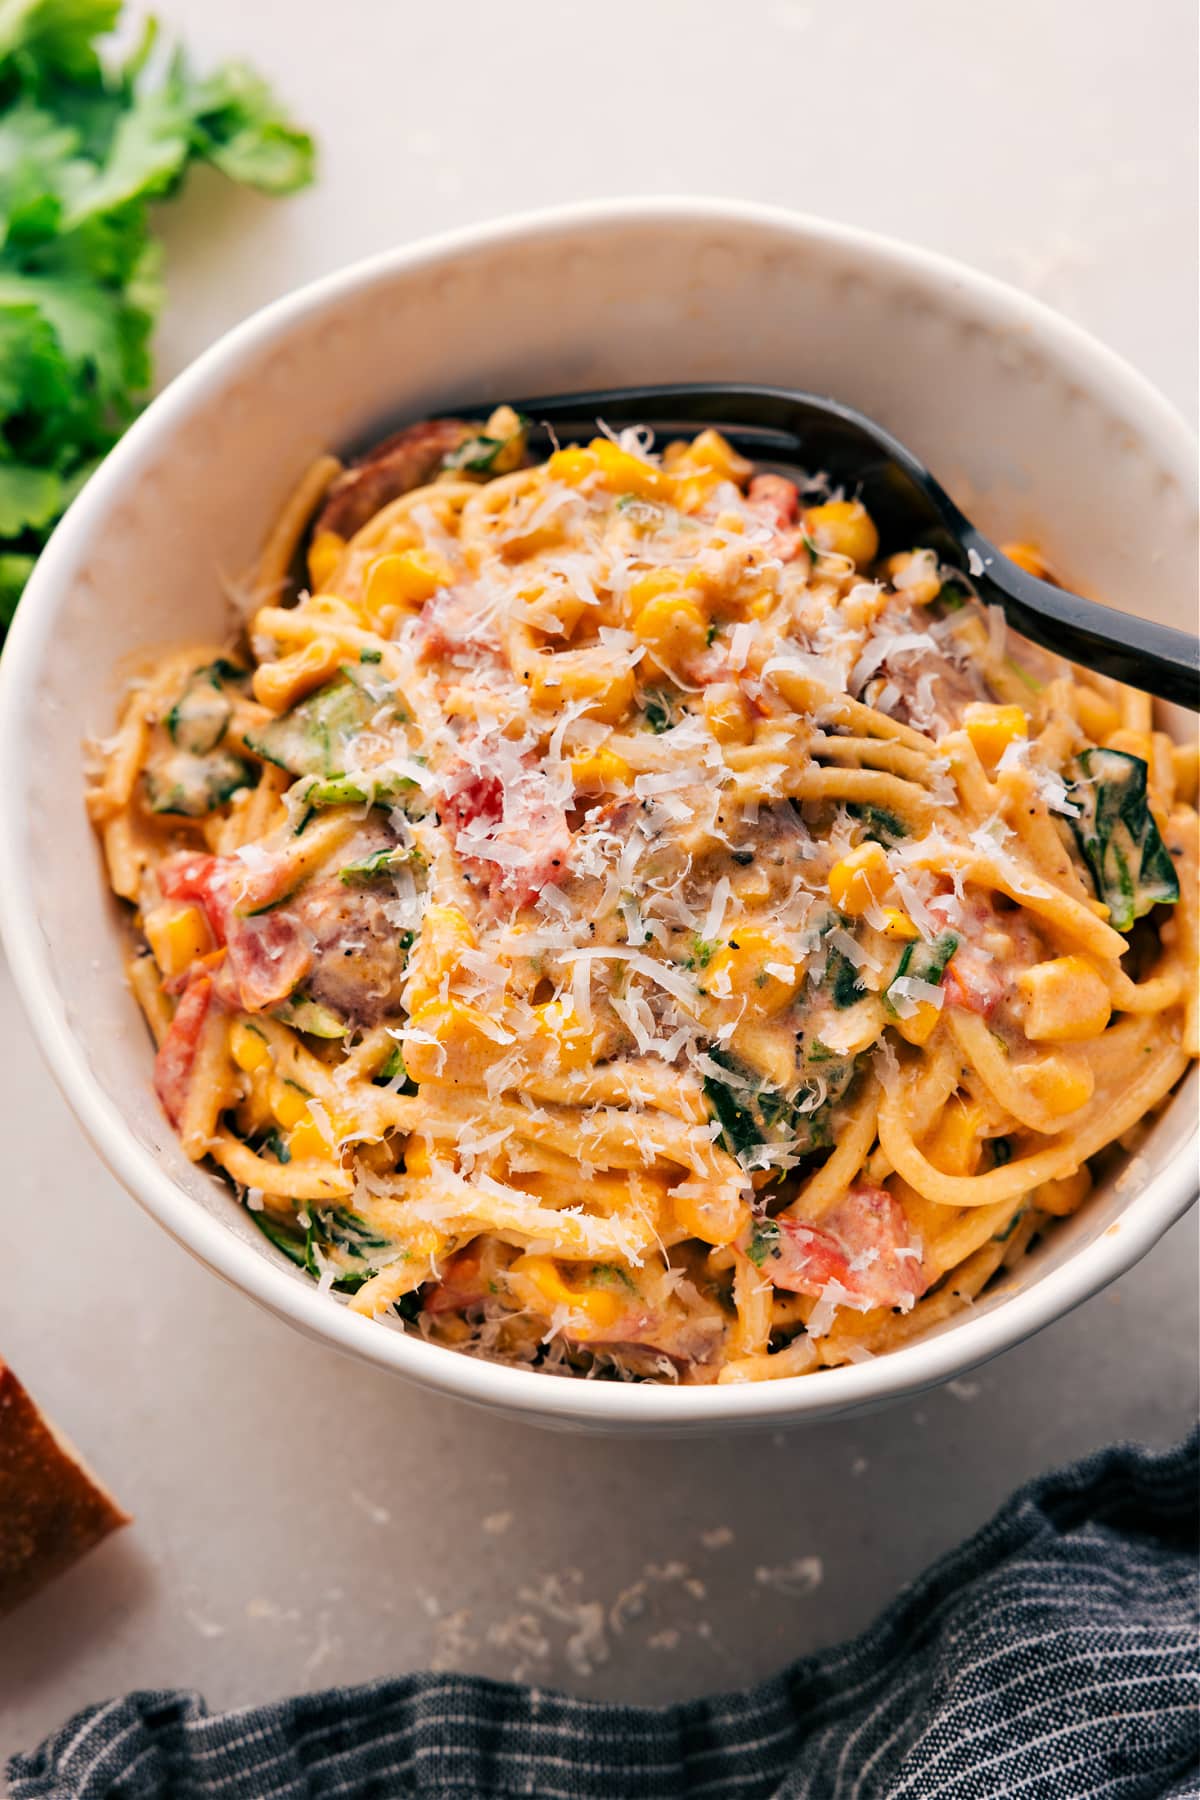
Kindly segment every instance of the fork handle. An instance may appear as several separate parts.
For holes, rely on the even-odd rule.
[[[1009,623],[1020,633],[1049,651],[1169,702],[1200,712],[1200,641],[1191,634],[1164,624],[1120,612],[1027,573],[971,526],[959,533],[965,550],[975,550],[984,572],[972,579],[981,600],[1000,605]]]

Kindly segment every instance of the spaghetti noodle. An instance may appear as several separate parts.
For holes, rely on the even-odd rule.
[[[460,1348],[550,1370],[698,1382],[792,1375],[885,1351],[966,1303],[1088,1192],[1095,1166],[1162,1104],[1196,1051],[1196,757],[1153,728],[1147,699],[1011,639],[962,577],[921,549],[881,558],[874,524],[858,501],[749,466],[712,430],[653,454],[645,434],[603,435],[530,464],[523,421],[502,408],[482,430],[448,419],[412,428],[347,470],[328,457],[307,475],[263,553],[248,630],[235,644],[183,648],[133,687],[89,793],[115,891],[136,910],[131,980],[158,1043],[155,1088],[188,1156],[218,1164],[274,1244],[355,1309]]]

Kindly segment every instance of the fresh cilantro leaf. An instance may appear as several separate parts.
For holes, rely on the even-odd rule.
[[[232,178],[273,194],[288,193],[311,179],[314,153],[310,138],[289,123],[264,80],[236,62],[196,79],[180,55],[155,56],[157,28],[151,19],[123,61],[97,44],[119,21],[122,0],[0,0],[0,631],[8,623],[48,530],[145,402],[152,378],[150,339],[163,299],[160,247],[150,232],[149,207],[175,192],[195,161],[209,161]]]
[[[53,471],[15,463],[0,464],[0,533],[7,537],[17,537],[27,530],[37,530],[49,524],[60,510],[62,499],[62,482]]]
[[[59,74],[72,81],[86,84],[98,79],[101,67],[93,39],[114,30],[121,10],[122,0],[0,0],[0,69],[10,58],[28,66],[35,72]]]
[[[78,183],[63,222],[67,231],[91,218],[124,206],[132,200],[158,197],[168,193],[186,166],[191,146],[191,119],[184,96],[174,79],[164,87],[133,95],[131,104],[117,124],[104,164],[94,168],[87,179]]]
[[[35,558],[31,555],[18,553],[0,554],[0,629],[6,627],[11,621],[22,592],[33,570]]]
[[[287,122],[268,84],[245,64],[229,63],[201,83],[182,83],[182,94],[190,113],[193,144],[197,153],[234,180],[276,195],[290,194],[310,182],[314,172],[315,150],[311,137]]]

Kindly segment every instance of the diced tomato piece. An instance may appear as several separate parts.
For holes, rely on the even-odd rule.
[[[968,947],[956,952],[947,965],[942,983],[948,1005],[971,1011],[985,1018],[990,1017],[1003,995],[1004,985],[1002,978],[991,963]]]
[[[498,776],[474,769],[464,762],[457,765],[448,775],[444,784],[441,811],[457,833],[478,820],[494,825],[500,822],[504,811],[504,788]]]
[[[797,485],[789,479],[776,473],[763,473],[753,477],[747,488],[747,500],[752,508],[770,522],[780,527],[794,524],[799,517],[799,495]]]
[[[203,907],[217,943],[227,946],[228,956],[221,973],[221,1000],[249,1011],[263,1010],[287,998],[308,971],[312,962],[311,936],[285,908],[270,906],[286,878],[286,867],[276,862],[252,870],[237,858],[184,853],[163,861],[157,875],[164,897],[199,902]]]
[[[563,807],[549,798],[545,773],[528,757],[511,780],[464,759],[447,773],[440,804],[441,813],[453,828],[459,858],[484,887],[518,906],[529,903],[548,885],[556,883],[566,873],[572,837]]]
[[[851,1284],[848,1256],[841,1244],[827,1232],[816,1225],[784,1216],[775,1221],[779,1227],[777,1247],[766,1259],[763,1265],[774,1285],[817,1298],[829,1281],[836,1280],[849,1291]]]
[[[236,982],[242,1005],[248,1011],[263,1010],[277,1004],[291,994],[309,971],[313,961],[311,941],[291,912],[275,910],[259,917],[236,919],[231,923],[228,941],[228,967]]]
[[[481,1304],[490,1290],[482,1274],[482,1244],[478,1240],[450,1257],[443,1266],[441,1278],[435,1285],[423,1291],[423,1310],[431,1314],[464,1311]]]
[[[847,1302],[865,1308],[875,1306],[908,1306],[926,1287],[921,1258],[910,1239],[907,1219],[901,1205],[886,1189],[859,1182],[819,1226],[784,1215],[778,1219],[779,1237],[762,1268],[774,1285],[819,1300],[833,1281],[845,1292]]]
[[[155,1058],[154,1086],[167,1117],[176,1129],[180,1127],[199,1040],[213,1001],[213,982],[206,974],[193,975],[179,1002],[174,1016]]]
[[[849,1253],[853,1289],[870,1299],[872,1304],[889,1306],[906,1305],[923,1293],[927,1284],[922,1268],[922,1259],[912,1241],[907,1217],[899,1201],[885,1189],[862,1181],[851,1188],[846,1198],[826,1216],[825,1223]]]
[[[463,593],[449,589],[440,591],[423,605],[414,636],[415,651],[418,661],[428,663],[468,653],[473,663],[498,661],[502,652],[495,631],[482,620],[478,611]]]
[[[774,531],[771,547],[772,554],[786,562],[795,559],[803,546],[803,532],[799,524],[799,495],[796,483],[779,474],[765,473],[753,477],[747,489],[747,503]]]

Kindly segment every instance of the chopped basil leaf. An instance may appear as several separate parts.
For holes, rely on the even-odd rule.
[[[491,475],[503,473],[519,467],[524,457],[529,421],[522,416],[509,411],[509,415],[516,423],[516,428],[502,437],[482,431],[471,436],[444,457],[442,466],[447,470],[470,474]]]
[[[947,931],[940,934],[931,944],[921,940],[915,940],[906,944],[895,973],[884,997],[888,1010],[895,1014],[897,1010],[890,997],[894,982],[904,977],[920,979],[934,986],[940,985],[947,967],[959,944],[958,936],[953,932]]]
[[[291,1152],[278,1129],[273,1128],[266,1132],[255,1147],[258,1154],[270,1154],[281,1164],[288,1164],[291,1159]]]
[[[183,750],[198,755],[204,755],[215,749],[225,734],[233,712],[222,683],[244,681],[248,672],[222,659],[192,671],[183,690],[166,716],[164,723],[171,740]]]
[[[674,708],[670,697],[660,691],[652,691],[646,695],[643,714],[647,727],[656,734],[663,734],[675,724]]]
[[[205,816],[227,801],[241,788],[254,783],[255,769],[243,759],[225,751],[202,757],[186,750],[180,750],[147,766],[143,776],[143,790],[149,811],[160,814],[173,814],[196,818]]]
[[[846,1009],[865,997],[867,990],[860,981],[853,963],[834,946],[828,948],[826,981],[830,989],[834,1006],[840,1010]]]
[[[1142,759],[1116,750],[1095,748],[1082,751],[1077,760],[1079,774],[1071,793],[1081,812],[1070,823],[1091,872],[1098,896],[1110,909],[1110,924],[1123,933],[1156,904],[1173,904],[1180,898],[1177,874],[1149,807],[1147,793],[1147,764]]]
[[[846,809],[862,823],[865,837],[879,843],[886,848],[899,841],[909,836],[907,825],[895,815],[885,809],[863,804],[852,804]]]
[[[778,1256],[781,1228],[775,1220],[764,1220],[755,1224],[746,1251],[747,1258],[756,1267],[761,1268],[769,1256]]]
[[[301,1237],[295,1228],[290,1228],[263,1211],[251,1211],[249,1216],[267,1239],[296,1265],[302,1268],[306,1267],[307,1246],[305,1238]]]
[[[365,687],[351,666],[345,666],[339,676],[279,717],[246,736],[247,746],[265,759],[297,775],[342,776],[348,747],[387,706],[392,690]]]
[[[730,1073],[737,1085],[733,1086],[713,1076],[706,1076],[703,1087],[713,1116],[720,1124],[722,1141],[732,1156],[754,1160],[754,1153],[767,1144],[781,1144],[799,1156],[830,1143],[830,1108],[846,1093],[856,1071],[853,1059],[832,1063],[818,1075],[803,1078],[790,1094],[768,1085],[720,1046],[711,1046],[708,1053],[712,1061]],[[819,1094],[820,1105],[812,1104]]]

